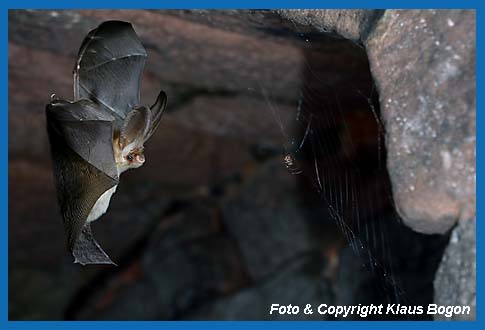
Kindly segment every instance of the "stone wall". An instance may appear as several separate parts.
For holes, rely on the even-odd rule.
[[[395,253],[386,257],[378,247],[375,257],[392,260],[406,297],[421,305],[433,301],[433,279],[448,236],[418,234],[396,223],[391,193],[403,221],[413,229],[426,233],[444,233],[459,219],[473,219],[475,210],[475,14],[471,11],[33,11],[9,12],[9,319],[267,319],[267,305],[273,301],[305,303],[324,301],[346,304],[385,301],[390,292],[373,290],[383,279],[361,267],[361,261],[321,200],[315,199],[313,182],[288,174],[281,159],[287,134],[277,123],[293,123],[301,95],[313,101],[307,106],[334,149],[313,157],[307,143],[302,162],[306,172],[313,173],[314,159],[325,169],[327,192],[349,177],[355,163],[361,166],[358,183],[352,184],[359,206],[346,205],[371,226],[379,218],[383,239],[375,237],[365,245],[393,243]],[[150,103],[161,88],[167,92],[170,102],[161,126],[146,147],[147,163],[140,169],[126,173],[106,215],[94,225],[95,236],[120,267],[97,266],[80,268],[66,252],[61,219],[57,207],[45,128],[44,107],[52,93],[70,100],[72,93],[72,70],[79,45],[86,33],[106,19],[119,19],[132,22],[149,54],[141,95],[143,103]],[[374,171],[375,152],[378,148],[379,120],[375,120],[380,105],[387,152],[387,170]],[[454,271],[454,263],[442,263],[439,275]],[[469,284],[470,298],[474,300],[474,284]],[[373,77],[379,93],[372,94]],[[330,117],[320,112],[324,110],[336,112]],[[377,111],[368,111],[373,101]]]

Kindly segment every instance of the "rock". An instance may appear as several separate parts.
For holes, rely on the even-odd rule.
[[[229,196],[222,207],[223,220],[229,233],[237,242],[251,278],[255,281],[261,280],[279,268],[284,266],[287,261],[301,254],[318,251],[320,247],[320,240],[304,210],[303,202],[295,202],[295,197],[299,192],[297,182],[286,170],[280,161],[279,161],[270,163],[257,173],[239,190],[237,195]],[[321,219],[320,226],[326,226],[325,220]],[[317,222],[314,227],[319,227]]]
[[[470,219],[475,215],[476,153],[475,55],[476,49],[475,28],[476,20],[474,10],[423,10],[413,11],[387,10],[366,42],[366,46],[372,71],[379,89],[382,115],[385,122],[388,168],[393,186],[393,193],[397,208],[405,223],[415,230],[425,233],[445,233],[460,217]]]
[[[273,148],[280,148],[281,143],[291,124],[295,119],[295,107],[287,104],[270,104],[255,93],[255,97],[230,96],[206,97],[198,97],[187,103],[176,112],[167,116],[174,120],[182,127],[195,131],[206,132],[218,137],[223,137],[240,141],[249,145],[252,144],[263,143],[269,145],[273,145]],[[280,119],[286,131],[282,131],[278,123]],[[270,107],[274,107],[274,113]]]
[[[146,70],[150,76],[154,76],[156,80],[180,86],[188,86],[205,91],[229,91],[240,92],[259,85],[271,85],[279,96],[287,99],[297,97],[299,65],[299,49],[287,43],[278,43],[271,40],[261,40],[249,34],[235,33],[228,30],[213,28],[207,25],[182,19],[164,12],[131,10],[92,11],[86,10],[73,12],[65,11],[17,11],[11,15],[13,25],[23,24],[19,31],[30,30],[39,20],[41,28],[36,30],[36,35],[27,38],[18,33],[13,33],[13,40],[22,44],[31,44],[32,40],[46,40],[43,47],[60,53],[76,54],[82,38],[89,31],[107,18],[128,21],[133,24],[149,55]],[[77,36],[67,43],[63,41],[61,46],[51,40],[52,30],[61,25],[67,34]]]
[[[254,154],[254,149],[259,147],[266,148],[271,155],[282,153],[281,143],[284,139],[284,134],[279,126],[276,118],[268,107],[266,102],[258,98],[238,96],[198,96],[180,107],[177,111],[165,114],[159,129],[146,145],[146,155],[149,160],[137,174],[141,180],[148,181],[163,187],[175,187],[179,190],[188,190],[233,180],[242,175],[244,171],[254,168],[257,164]],[[293,120],[294,109],[286,104],[274,104],[279,116],[285,124]]]
[[[319,263],[323,264],[323,259],[311,256],[300,256],[287,263],[284,269],[279,271],[262,283],[256,286],[246,288],[238,293],[218,300],[199,309],[189,314],[185,319],[194,320],[327,320],[328,316],[318,314],[316,308],[322,303],[333,304],[332,292],[328,281],[321,277],[320,271],[323,267],[314,267]],[[276,303],[283,305],[299,306],[299,313],[295,315],[289,315],[269,314],[272,305]],[[313,308],[313,314],[305,314],[304,309],[307,304],[311,304]]]
[[[59,320],[63,318],[63,307],[68,304],[72,296],[80,287],[84,281],[92,277],[97,272],[91,268],[80,269],[72,264],[73,259],[67,251],[62,223],[54,191],[54,185],[50,167],[44,163],[33,163],[21,160],[9,160],[9,198],[8,202],[9,212],[9,319],[22,320]]]
[[[174,319],[191,309],[217,296],[230,293],[245,284],[244,270],[234,245],[224,234],[224,230],[218,222],[217,211],[214,206],[203,202],[193,205],[179,205],[180,210],[174,210],[175,214],[165,217],[147,239],[147,244],[131,264],[111,277],[109,284],[90,294],[80,310],[75,311],[73,319],[108,319],[123,320],[130,319],[147,320]],[[134,307],[132,301],[143,301],[141,305]]]
[[[389,10],[385,11],[353,10],[282,10],[281,15],[298,23],[312,26],[323,31],[329,31],[365,45],[376,84],[379,90],[381,110],[385,125],[389,172],[391,177],[396,205],[405,223],[415,230],[425,233],[445,233],[460,217],[471,218],[475,213],[476,160],[475,49],[475,12],[471,10]]]
[[[163,10],[154,10],[159,14],[164,15],[168,15],[213,28],[228,31],[235,33],[255,36],[259,39],[282,43],[292,43],[296,46],[301,47],[302,41],[293,29],[293,25],[273,10],[211,10],[198,9],[194,10]],[[316,35],[312,29],[305,29],[306,32]]]
[[[365,239],[367,235],[363,232],[355,234],[366,245],[357,255],[352,247],[348,245],[340,251],[336,259],[337,268],[333,280],[332,287],[335,293],[336,304],[342,305],[395,304],[426,306],[433,302],[433,287],[432,283],[448,240],[448,236],[438,235],[426,235],[415,232],[401,223],[395,213],[387,213],[382,218],[367,220],[367,225],[370,231],[375,232],[376,236],[370,235],[369,239]],[[391,320],[430,320],[432,316],[426,315],[391,315],[369,316],[368,319]],[[346,319],[361,319],[357,314]]]
[[[299,188],[293,177],[286,171],[280,161],[265,164],[248,182],[232,183],[233,187],[227,190],[220,207],[212,202],[181,205],[178,212],[162,219],[159,226],[148,238],[148,243],[134,263],[139,275],[133,280],[126,280],[132,266],[114,275],[106,286],[97,290],[81,305],[85,308],[73,315],[75,319],[126,319],[128,314],[130,319],[214,319],[235,317],[241,310],[234,301],[234,309],[226,309],[228,314],[224,315],[218,306],[219,301],[232,301],[233,296],[239,296],[240,290],[249,286],[261,288],[269,299],[260,301],[260,305],[272,300],[273,295],[287,302],[297,298],[300,303],[317,303],[320,290],[324,291],[323,299],[327,300],[326,257],[323,253],[327,246],[342,244],[333,224],[322,218],[322,212],[304,212],[304,201],[295,203],[296,194]],[[261,318],[268,307],[262,305],[239,315],[236,319]],[[249,303],[261,295],[256,290],[247,299],[244,293],[236,301],[249,299]],[[145,302],[144,306],[134,308],[131,302],[140,299]],[[282,281],[295,284],[290,292]],[[207,314],[198,311],[208,309]]]
[[[373,28],[376,22],[382,15],[385,10],[278,10],[281,16],[299,24],[313,26],[321,32],[331,33],[335,33],[347,39],[358,42],[365,40],[368,34]]]
[[[454,306],[471,306],[471,311],[470,315],[455,315],[451,318],[448,318],[443,315],[436,315],[434,319],[441,320],[476,320],[476,219],[460,220],[457,225],[452,231],[448,247],[446,249],[434,281],[435,294],[434,301],[437,305]]]
[[[169,190],[171,194],[186,194],[223,181],[232,180],[237,177],[245,166],[252,166],[254,160],[250,152],[250,146],[242,138],[226,137],[206,132],[208,128],[198,127],[188,127],[190,123],[182,123],[168,113],[160,125],[160,130],[154,134],[146,146],[146,156],[148,160],[141,171],[137,171],[137,181],[144,182],[150,182],[158,186],[162,190]]]
[[[275,11],[80,10],[11,10],[9,16],[9,319],[266,319],[270,302],[277,300],[292,302],[351,302],[383,298],[368,288],[369,278],[360,271],[360,260],[345,248],[343,235],[324,209],[328,206],[315,196],[315,162],[321,167],[328,201],[358,227],[365,223],[378,247],[388,244],[397,249],[390,255],[408,293],[420,303],[428,303],[432,294],[431,280],[443,247],[440,237],[423,237],[404,228],[384,228],[375,235],[373,219],[384,218],[391,206],[387,172],[373,163],[377,155],[378,120],[368,106],[375,96],[369,63],[380,94],[388,151],[387,160],[397,206],[406,224],[424,233],[442,233],[458,219],[472,218],[475,213],[475,34],[475,14],[471,11],[384,11],[359,10]],[[131,20],[149,54],[141,93],[142,103],[150,104],[161,88],[169,94],[168,109],[159,129],[146,146],[147,164],[125,174],[108,213],[92,227],[96,236],[120,267],[78,267],[67,252],[55,197],[43,110],[52,93],[70,99],[72,94],[72,68],[84,34],[106,19]],[[321,149],[312,154],[311,143],[307,143],[300,154],[307,179],[287,173],[281,158],[285,144],[306,130],[296,119],[298,103],[311,108],[302,115],[313,115]],[[451,279],[456,269],[444,262],[442,278]],[[472,257],[454,258],[468,264]],[[344,191],[357,195],[350,202]],[[468,246],[465,237],[457,246]]]

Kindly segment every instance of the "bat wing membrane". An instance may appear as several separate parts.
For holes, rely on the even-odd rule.
[[[114,118],[102,108],[89,100],[81,100],[73,103],[60,100],[52,103],[47,106],[47,119],[48,123],[72,150],[87,162],[102,172],[115,180],[118,180],[118,175],[116,167],[112,142],[113,140],[113,126]]]
[[[119,21],[106,21],[88,34],[81,45],[74,70],[74,99],[77,100],[85,98],[93,100],[111,111],[117,119],[124,119],[131,110],[140,104],[140,95],[141,79],[147,56],[146,52],[130,23]]]
[[[88,216],[99,197],[105,192],[118,184],[118,177],[113,152],[112,140],[113,132],[113,118],[88,99],[72,103],[65,101],[56,101],[48,105],[46,110],[48,135],[50,141],[56,187],[60,207],[68,240],[68,245],[71,252],[79,251],[79,246],[90,246],[97,263],[112,263],[110,259],[106,256],[102,262],[104,253],[94,240],[90,234],[90,228],[85,228]],[[89,259],[83,259],[83,255],[75,256],[77,262],[84,263],[91,263]]]

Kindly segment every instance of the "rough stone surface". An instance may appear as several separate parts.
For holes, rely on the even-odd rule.
[[[434,301],[436,304],[450,306],[471,306],[471,313],[468,315],[455,315],[450,319],[457,320],[476,320],[476,219],[460,220],[457,226],[452,231],[448,247],[447,247],[434,281],[435,295]],[[451,320],[441,315],[437,315],[434,319],[445,320]]]
[[[185,319],[194,320],[283,320],[329,320],[327,315],[319,315],[313,306],[313,314],[304,314],[304,307],[308,304],[319,306],[323,301],[329,304],[334,302],[330,284],[327,280],[320,277],[321,268],[315,267],[315,261],[323,262],[317,258],[309,256],[301,256],[292,262],[283,270],[276,273],[258,286],[245,289],[234,295],[218,300],[212,304],[203,307],[189,314]],[[290,304],[300,307],[298,315],[270,315],[270,305],[277,303],[286,306]]]
[[[173,215],[165,216],[156,229],[152,231],[145,248],[145,254],[131,263],[111,280],[111,285],[102,288],[82,304],[82,310],[73,310],[70,316],[77,319],[114,319],[118,320],[129,319],[174,319],[211,297],[230,293],[245,284],[243,265],[238,260],[237,250],[232,242],[224,234],[224,230],[219,223],[216,206],[200,200],[197,204],[190,205]],[[143,301],[140,306],[134,307],[132,301]],[[99,304],[100,300],[108,303]]]
[[[393,217],[387,172],[374,162],[379,148],[377,112],[369,111],[373,84],[364,47],[359,42],[371,41],[376,22],[385,21],[381,11],[302,11],[313,19],[298,17],[295,12],[251,11],[103,11],[48,11],[22,10],[9,13],[9,318],[17,320],[80,319],[267,319],[267,303],[276,299],[303,304],[320,301],[361,302],[367,299],[386,302],[369,283],[383,283],[379,273],[360,268],[362,257],[345,243],[350,235],[328,215],[328,201],[344,215],[356,214],[359,221],[348,221],[380,260],[392,259],[411,298],[423,303],[430,303],[429,285],[442,249],[442,237],[427,237],[405,230],[384,228],[376,231],[375,222],[380,219],[398,225]],[[147,164],[124,175],[107,214],[92,226],[97,238],[119,265],[116,269],[104,266],[78,267],[66,251],[60,216],[56,205],[43,109],[52,93],[69,99],[72,94],[72,67],[81,40],[88,31],[107,19],[131,20],[149,54],[141,95],[143,103],[151,103],[160,88],[168,91],[169,106],[160,128],[146,146]],[[285,170],[281,155],[289,139],[300,140],[306,128],[297,118],[311,116],[315,129],[299,155],[306,175],[292,176]],[[320,166],[325,199],[316,197],[315,166]],[[439,156],[453,169],[456,163],[452,150]],[[460,152],[461,135],[450,136]],[[321,33],[325,28],[352,40]],[[320,149],[312,153],[312,142]],[[356,195],[351,204],[349,194]]]
[[[445,233],[460,217],[469,218],[475,215],[476,155],[475,51],[476,47],[475,29],[476,15],[474,10],[400,10],[374,11],[357,10],[343,11],[321,10],[291,10],[280,12],[283,16],[302,24],[310,25],[325,31],[332,31],[342,36],[365,44],[374,78],[379,91],[382,114],[385,126],[388,157],[388,167],[393,185],[393,191],[397,206],[405,223],[415,230],[425,233]]]
[[[475,193],[476,185],[476,114],[475,87],[476,39],[475,35],[476,19],[475,11],[441,10],[403,11],[386,11],[366,43],[371,69],[379,89],[382,112],[387,136],[388,168],[391,177],[396,205],[405,223],[412,228],[423,233],[445,233],[460,218],[469,219],[474,217],[476,205]]]
[[[236,239],[248,269],[249,274],[253,280],[257,281],[267,276],[272,272],[297,256],[319,251],[321,236],[312,237],[312,229],[305,217],[302,204],[295,202],[294,198],[297,194],[298,190],[297,182],[287,175],[286,169],[282,168],[280,162],[275,162],[259,173],[254,175],[252,179],[244,185],[240,194],[233,198],[229,197],[222,209],[222,216],[231,235]],[[277,187],[273,182],[282,182]],[[254,210],[259,215],[254,217]]]
[[[371,69],[379,91],[381,110],[386,132],[387,164],[393,187],[393,194],[397,208],[404,222],[413,229],[425,233],[445,233],[460,219],[459,227],[453,230],[451,242],[435,283],[436,301],[446,304],[462,304],[475,305],[475,222],[466,220],[474,217],[476,210],[476,93],[475,89],[476,43],[476,12],[472,10],[416,10],[412,11],[388,10],[376,16],[370,27],[364,28],[371,33],[364,36],[358,32],[366,25],[359,19],[346,21],[346,17],[359,17],[359,11],[344,11],[337,13],[330,11],[309,11],[296,10],[281,13],[286,17],[307,25],[312,25],[323,30],[329,30],[351,39],[363,42],[368,53]],[[465,223],[468,233],[458,242],[456,238]],[[341,20],[343,27],[322,18],[334,15],[333,21]],[[460,267],[461,263],[467,264],[466,269]],[[454,291],[458,282],[461,289]]]
[[[360,42],[365,40],[376,22],[383,14],[384,10],[280,10],[279,13],[284,17],[290,20],[303,25],[310,25],[316,28],[321,32],[334,33],[351,40],[355,42]]]

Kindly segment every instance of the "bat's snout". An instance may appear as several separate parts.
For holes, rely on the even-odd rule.
[[[143,154],[140,154],[136,155],[136,161],[141,164],[143,164],[145,161],[145,156]]]

